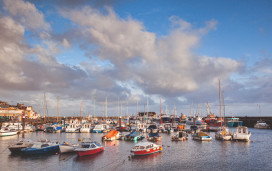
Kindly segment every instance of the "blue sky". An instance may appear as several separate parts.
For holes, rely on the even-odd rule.
[[[101,115],[104,110],[105,97],[108,97],[110,114],[117,114],[117,98],[124,104],[128,103],[129,113],[135,113],[135,105],[138,100],[142,111],[148,94],[150,109],[159,113],[159,97],[163,98],[163,109],[167,108],[173,111],[175,105],[178,113],[189,114],[191,104],[195,113],[201,113],[205,115],[206,103],[209,102],[214,113],[218,115],[218,79],[220,79],[225,93],[226,115],[257,115],[257,104],[261,104],[263,115],[271,115],[271,93],[272,63],[271,50],[272,28],[271,1],[145,1],[106,1],[88,1],[84,0],[76,1],[30,1],[16,0],[12,3],[7,0],[2,0],[0,17],[1,27],[1,53],[0,60],[4,65],[0,75],[0,87],[1,99],[10,102],[18,101],[36,107],[36,111],[41,111],[42,95],[46,91],[49,111],[52,116],[55,112],[57,95],[62,101],[62,110],[65,115],[73,115],[79,112],[80,100],[84,100],[85,115],[92,114],[94,99],[97,103],[97,113]],[[19,94],[20,99],[13,93]]]

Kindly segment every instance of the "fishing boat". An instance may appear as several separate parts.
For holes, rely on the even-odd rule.
[[[219,127],[217,132],[215,133],[215,137],[217,140],[228,141],[232,139],[232,135],[233,134],[229,133],[229,129],[226,127]]]
[[[119,139],[121,136],[120,132],[116,130],[111,130],[109,133],[102,137],[102,141],[110,141]]]
[[[152,133],[149,133],[148,138],[147,136],[148,141],[161,141],[162,139],[162,138],[159,134],[158,132],[154,133],[150,132]]]
[[[142,142],[137,144],[132,148],[131,152],[134,153],[135,156],[147,155],[155,153],[162,151],[162,147],[161,145],[157,145],[153,143],[147,142]]]
[[[83,156],[95,154],[100,152],[104,151],[104,147],[102,146],[98,143],[94,141],[90,142],[84,142],[80,145],[82,146],[75,149],[76,153],[77,151],[78,156]]]
[[[48,154],[52,153],[54,154],[59,152],[59,145],[58,143],[54,143],[47,140],[45,140],[41,141],[33,142],[33,144],[26,148],[21,149],[21,153],[27,155],[31,155]]]
[[[188,137],[187,133],[183,131],[179,131],[177,134],[172,136],[172,141],[185,141],[189,138]]]
[[[211,141],[212,139],[213,138],[206,133],[204,132],[198,132],[194,134],[193,137],[194,140],[205,141]]]
[[[257,121],[257,122],[254,126],[254,128],[261,129],[269,129],[270,128],[268,124],[264,121],[260,120],[261,121]]]
[[[250,139],[251,133],[252,132],[248,131],[248,128],[244,126],[238,126],[235,133],[233,133],[233,137],[232,138],[235,142],[235,140],[242,141],[249,141]]]
[[[66,142],[66,143],[61,144],[59,145],[60,153],[69,153],[74,152],[77,147],[79,147],[79,144],[74,144],[70,145],[70,144]]]
[[[11,143],[8,147],[8,149],[9,149],[11,153],[21,153],[21,149],[29,147],[31,147],[33,143],[31,140],[21,140],[16,143],[12,144]]]
[[[229,118],[228,121],[228,127],[235,127],[242,126],[243,122],[244,121],[239,121],[239,118],[237,118],[231,117],[233,118]]]
[[[191,117],[187,118],[186,123],[186,125],[201,125],[203,123],[202,118],[203,117],[197,116],[195,117]]]
[[[134,131],[130,133],[129,134],[124,136],[124,140],[129,141],[136,141],[144,139],[144,136],[140,133],[142,132],[136,131]]]
[[[80,128],[81,126],[79,120],[77,119],[73,120],[75,119],[71,119],[69,125],[66,126],[65,132],[68,133],[76,133],[80,132]]]

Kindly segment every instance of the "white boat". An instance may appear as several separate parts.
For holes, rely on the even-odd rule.
[[[75,148],[79,147],[79,144],[74,144],[70,145],[69,143],[63,143],[65,144],[61,144],[59,145],[60,153],[68,153],[76,151],[75,150]]]
[[[219,127],[218,131],[215,133],[215,138],[218,140],[228,141],[232,139],[232,136],[230,132],[229,134],[229,129],[226,127]]]
[[[106,124],[99,124],[95,126],[93,130],[94,133],[102,133],[107,131],[108,127]]]
[[[254,128],[261,129],[268,129],[271,127],[264,121],[260,121],[262,120],[258,121],[257,122],[254,126]]]
[[[12,154],[13,153],[20,153],[21,151],[21,149],[26,148],[32,146],[33,142],[30,140],[21,140],[16,143],[10,144],[8,147]]]
[[[12,136],[17,134],[19,132],[13,129],[7,128],[9,127],[5,127],[1,129],[0,132],[0,137],[8,136]]]
[[[198,132],[194,134],[193,137],[194,140],[205,141],[211,141],[212,139],[213,138],[206,133],[204,132]]]
[[[203,123],[202,118],[203,117],[197,116],[195,117],[193,117],[187,118],[186,123],[186,125],[195,125],[193,124],[197,125],[201,125]]]
[[[80,132],[83,133],[90,133],[92,128],[92,127],[91,123],[84,123],[80,129]]]
[[[249,130],[248,132],[248,128],[244,126],[238,126],[235,133],[233,133],[233,138],[232,138],[235,142],[235,140],[242,141],[249,141],[250,139],[251,134]]]
[[[81,124],[80,126],[80,124],[78,119],[72,120],[74,119],[70,120],[69,126],[68,124],[66,127],[65,132],[68,133],[72,133],[79,132]]]

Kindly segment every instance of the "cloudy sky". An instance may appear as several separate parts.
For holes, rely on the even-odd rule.
[[[82,99],[82,115],[93,114],[95,102],[96,115],[103,115],[106,96],[108,107],[108,116],[120,115],[120,107],[122,103],[122,115],[136,113],[138,104],[138,111],[146,110],[148,95],[148,110],[159,113],[161,97],[163,112],[173,113],[176,106],[177,113],[190,114],[190,108],[195,113],[206,115],[206,107],[207,101],[215,114],[219,116],[219,99],[218,80],[221,79],[221,89],[224,93],[225,111],[226,115],[243,116],[259,116],[257,103],[261,105],[261,115],[271,116],[272,106],[272,14],[272,2],[268,0],[254,1],[256,0],[240,1],[233,0],[219,1],[210,0],[204,1],[168,1],[160,0],[156,1],[114,0],[72,0],[46,1],[0,0],[0,7],[0,100],[14,104],[18,102],[33,106],[36,111],[43,114],[44,92],[46,96],[48,116],[56,115],[57,107],[57,97],[60,97],[60,111],[63,116],[79,115]]]

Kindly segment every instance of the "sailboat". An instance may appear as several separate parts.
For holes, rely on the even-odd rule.
[[[215,137],[217,140],[228,141],[232,139],[232,136],[230,132],[229,134],[229,130],[228,127],[225,126],[225,123],[223,127],[223,122],[220,127],[219,127],[217,132],[215,133]],[[221,94],[220,83],[220,79],[219,81],[219,92],[220,108],[220,118],[221,116]],[[223,121],[225,117],[225,112],[224,97],[224,92],[223,95],[223,100],[224,114]]]

